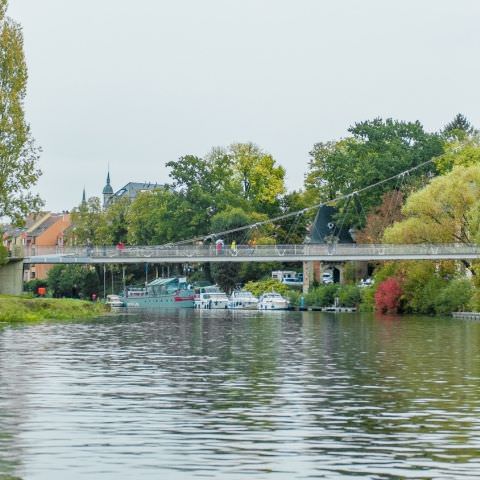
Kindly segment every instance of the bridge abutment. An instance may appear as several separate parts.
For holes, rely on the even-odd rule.
[[[6,264],[0,266],[0,294],[17,295],[21,295],[23,288],[23,262],[20,258],[19,260],[11,260]]]

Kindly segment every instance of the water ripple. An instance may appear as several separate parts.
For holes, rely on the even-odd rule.
[[[368,315],[332,315],[313,312],[258,313],[254,312],[177,312],[152,315],[111,317],[90,321],[7,327],[0,331],[0,477],[14,475],[26,480],[94,478],[99,480],[129,478],[204,479],[415,478],[474,478],[480,470],[480,323],[426,318],[374,318]]]

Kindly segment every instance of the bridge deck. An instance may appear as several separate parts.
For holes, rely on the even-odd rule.
[[[26,252],[24,263],[35,264],[81,263],[86,264],[183,263],[206,262],[263,262],[280,261],[284,262],[323,261],[333,262],[338,261],[374,261],[397,260],[441,260],[480,259],[480,245],[454,244],[441,245],[429,244],[405,245],[332,245],[300,244],[298,245],[260,245],[255,247],[240,245],[234,250],[225,247],[220,253],[213,247],[201,245],[195,246],[143,246],[127,247],[122,250],[115,247],[73,248],[58,249],[45,247]]]

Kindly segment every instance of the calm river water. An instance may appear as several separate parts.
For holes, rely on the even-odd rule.
[[[145,316],[114,316],[88,321],[54,322],[25,326],[7,326],[0,329],[0,480],[14,476],[25,480],[126,479],[209,479],[400,478],[480,478],[480,322],[435,318],[385,318],[368,315],[336,315],[311,312],[203,312],[186,310]]]

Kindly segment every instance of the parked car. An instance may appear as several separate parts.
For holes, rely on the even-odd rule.
[[[324,284],[330,284],[334,283],[333,272],[329,271],[326,271],[322,273],[322,277],[321,277],[323,285]]]
[[[373,285],[374,284],[374,280],[371,278],[367,278],[365,279],[361,279],[361,280],[358,285],[360,287],[368,287]]]

